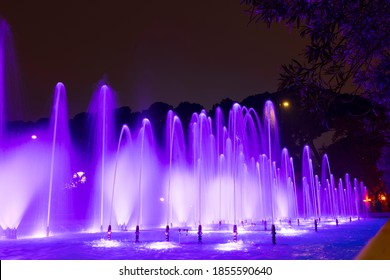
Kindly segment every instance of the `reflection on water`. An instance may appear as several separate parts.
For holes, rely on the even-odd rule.
[[[225,231],[205,231],[202,242],[198,243],[196,230],[189,231],[187,235],[174,230],[171,231],[170,242],[166,242],[164,230],[146,230],[140,232],[140,242],[135,242],[134,232],[113,232],[111,241],[106,240],[105,234],[99,233],[73,233],[57,235],[47,238],[22,238],[15,240],[0,238],[0,259],[87,259],[93,260],[98,259],[143,259],[148,260],[155,259],[201,259],[205,260],[224,259],[353,259],[368,241],[388,219],[371,218],[366,220],[354,221],[350,223],[343,223],[338,226],[323,223],[316,233],[311,223],[292,226],[277,227],[276,246],[271,243],[271,232],[258,229],[247,230],[241,227],[238,228],[238,242],[233,242],[233,232]]]

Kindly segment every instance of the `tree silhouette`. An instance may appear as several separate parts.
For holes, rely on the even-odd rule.
[[[324,116],[338,93],[347,92],[364,94],[374,102],[390,106],[390,55],[389,51],[390,41],[390,0],[354,0],[350,1],[332,0],[323,1],[315,0],[298,0],[294,1],[280,0],[241,0],[247,7],[250,22],[264,22],[270,27],[272,23],[282,22],[289,26],[294,26],[299,30],[302,37],[310,38],[304,54],[304,62],[293,59],[289,65],[283,65],[283,71],[280,78],[280,89],[293,88],[301,93],[303,100],[309,108]]]

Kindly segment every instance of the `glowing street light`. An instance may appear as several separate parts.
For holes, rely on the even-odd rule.
[[[290,106],[290,105],[289,101],[283,101],[282,103],[282,107],[287,108],[291,107]]]

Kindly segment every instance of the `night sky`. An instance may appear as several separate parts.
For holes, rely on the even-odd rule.
[[[66,85],[70,118],[80,112],[86,111],[94,90],[103,78],[117,93],[118,106],[128,106],[134,111],[146,109],[154,102],[162,101],[175,106],[184,101],[200,103],[207,109],[224,98],[229,98],[239,101],[248,96],[267,91],[276,91],[281,64],[288,62],[302,52],[303,42],[295,31],[281,25],[274,25],[270,30],[263,24],[248,24],[248,17],[244,12],[245,7],[240,5],[240,0],[184,1],[177,0],[161,1],[156,0],[146,1],[108,1],[94,0],[62,1],[0,0],[0,14],[10,25],[14,39],[14,45],[19,68],[21,91],[21,103],[19,113],[11,118],[31,120],[49,116],[53,97],[53,90],[57,82],[61,81]]]

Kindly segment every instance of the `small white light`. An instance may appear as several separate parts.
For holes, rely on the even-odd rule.
[[[31,137],[31,139],[36,140],[37,139],[37,135],[33,134]]]
[[[160,199],[161,202],[164,202],[165,200],[162,196]]]

